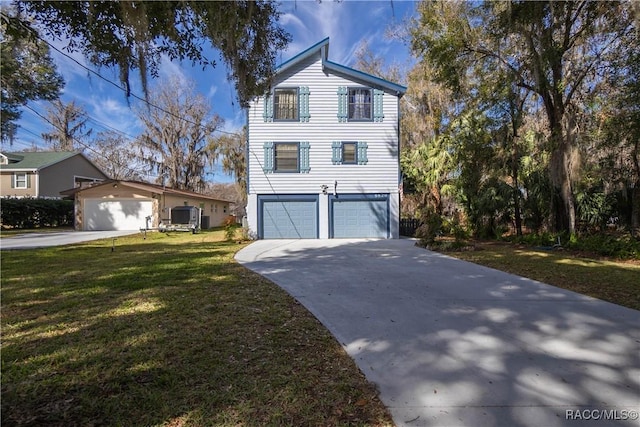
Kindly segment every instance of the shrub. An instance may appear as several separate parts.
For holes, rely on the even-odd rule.
[[[74,222],[74,202],[71,200],[49,199],[23,198],[5,198],[0,201],[0,222],[3,226],[22,229],[28,228],[51,227],[73,226]]]
[[[436,237],[440,234],[443,225],[443,221],[441,216],[433,212],[431,212],[423,217],[422,223],[417,229],[415,235],[419,240],[420,245],[426,246],[434,242]]]
[[[619,236],[603,234],[596,234],[587,236],[580,236],[574,239],[570,239],[564,246],[571,249],[599,254],[599,255],[626,259],[640,259],[640,241],[634,239],[629,236]]]
[[[237,224],[234,216],[227,216],[224,221],[225,240],[228,241],[233,241],[235,237],[237,226]]]

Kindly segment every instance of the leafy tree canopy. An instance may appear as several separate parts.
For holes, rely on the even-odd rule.
[[[83,52],[91,62],[98,66],[113,66],[119,69],[121,83],[129,90],[130,71],[138,70],[146,94],[147,88],[147,75],[157,76],[158,67],[163,54],[172,60],[187,60],[204,67],[217,65],[216,59],[205,56],[205,41],[220,52],[221,58],[229,70],[229,78],[234,81],[240,102],[244,105],[252,96],[262,93],[269,83],[269,77],[275,67],[276,54],[290,42],[291,36],[278,25],[279,14],[276,2],[269,0],[253,1],[215,2],[203,1],[140,1],[118,2],[17,1],[16,5],[22,16],[32,18],[47,36],[67,42],[66,50]]]
[[[14,13],[7,8],[2,8],[1,14],[0,37],[1,56],[0,61],[1,93],[1,132],[2,140],[9,139],[15,126],[14,122],[20,118],[21,113],[19,108],[29,101],[39,99],[50,100],[57,99],[64,84],[64,80],[57,72],[56,67],[50,56],[47,44],[37,38],[32,28],[26,22],[19,26],[12,25],[16,18]]]

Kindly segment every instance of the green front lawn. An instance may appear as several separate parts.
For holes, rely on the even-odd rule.
[[[117,238],[115,251],[111,252],[112,239],[59,248],[2,252],[1,322],[2,326],[2,424],[10,425],[88,426],[93,425],[162,425],[173,426],[236,425],[392,425],[392,421],[376,392],[339,345],[312,315],[274,284],[235,263],[233,256],[243,245],[223,242],[223,231],[204,233],[148,234],[146,241],[139,235]]]
[[[604,259],[569,251],[552,251],[501,242],[475,242],[476,251],[446,252],[448,255],[493,268],[519,275],[634,309],[640,310],[640,261],[634,260],[623,261]]]

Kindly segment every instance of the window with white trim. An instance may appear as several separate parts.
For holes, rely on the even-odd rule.
[[[28,182],[27,173],[21,173],[17,172],[15,173],[14,174],[14,188],[17,189],[27,189],[28,187]]]

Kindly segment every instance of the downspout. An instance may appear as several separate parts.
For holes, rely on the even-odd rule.
[[[39,198],[39,172],[36,168],[36,170],[34,170],[35,191],[35,197],[38,198]]]
[[[401,131],[400,127],[401,123],[401,107],[400,109],[401,94],[397,99],[397,136],[398,146],[397,151],[398,173],[398,226],[402,217],[402,195],[400,194],[400,190],[403,186],[403,182],[401,164]],[[404,193],[403,189],[401,193]]]
[[[250,161],[249,144],[250,138],[249,115],[249,110],[250,106],[245,108],[246,114],[246,130],[245,153],[245,183],[246,187],[245,192],[246,192],[247,200],[248,201],[249,190],[250,186]]]

